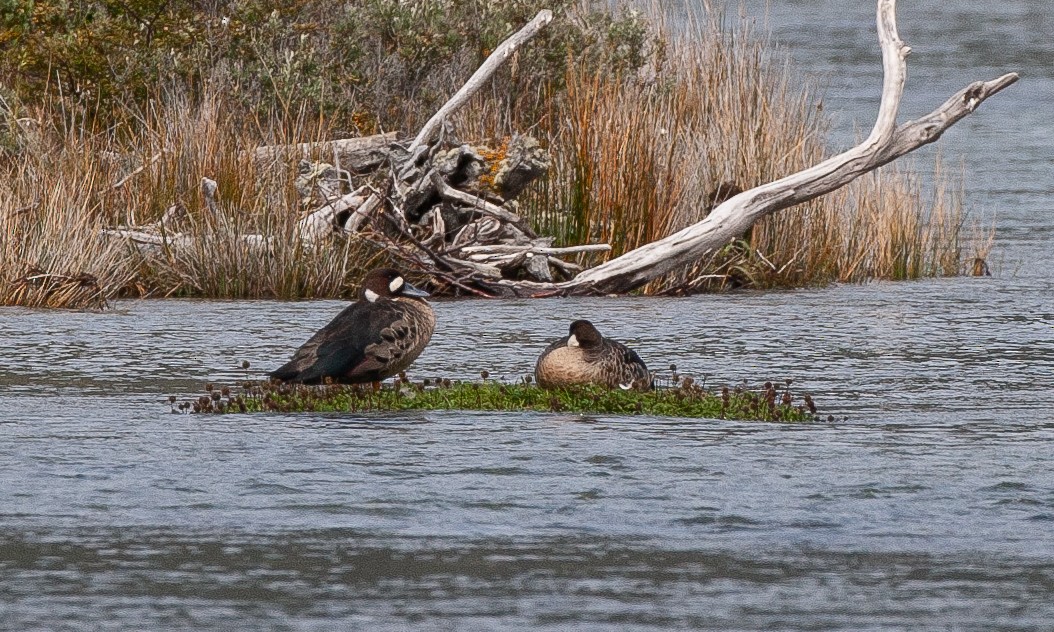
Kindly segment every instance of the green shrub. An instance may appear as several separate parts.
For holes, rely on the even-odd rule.
[[[152,0],[0,1],[0,81],[29,102],[60,96],[108,121],[125,108],[140,111],[167,89],[199,95],[205,87],[232,95],[246,113],[279,113],[294,117],[305,111],[327,116],[335,126],[364,133],[379,129],[411,129],[425,120],[502,40],[530,20],[541,7],[553,8],[558,19],[520,54],[523,73],[506,67],[502,84],[510,90],[504,99],[531,96],[527,109],[536,109],[549,81],[562,81],[567,60],[589,58],[617,68],[635,68],[644,62],[647,39],[645,24],[635,13],[610,13],[602,4],[584,9],[575,0],[491,2],[486,0],[422,0],[410,3],[394,0],[336,3],[319,0],[235,0],[229,3]]]

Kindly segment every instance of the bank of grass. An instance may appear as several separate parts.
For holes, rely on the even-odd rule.
[[[636,415],[741,420],[800,422],[816,420],[815,405],[808,395],[795,398],[788,385],[781,387],[768,383],[756,390],[743,388],[708,390],[683,377],[676,384],[645,392],[593,387],[542,389],[529,383],[467,382],[444,380],[404,381],[398,378],[393,385],[384,387],[335,385],[309,386],[262,382],[249,382],[233,387],[206,386],[206,393],[193,400],[181,401],[170,397],[173,412],[215,413],[294,412],[347,412],[358,413],[418,410],[531,411],[588,414]]]
[[[423,2],[414,7],[380,0],[357,6],[382,28],[385,45],[355,53],[363,85],[330,102],[321,83],[352,69],[327,57],[338,49],[333,31],[310,31],[307,38],[291,37],[321,5],[311,2],[281,4],[279,17],[258,23],[250,11],[231,38],[257,47],[226,44],[180,62],[199,68],[134,82],[124,94],[121,81],[91,82],[97,99],[69,95],[70,86],[22,82],[44,95],[35,101],[0,86],[0,159],[0,269],[0,304],[63,307],[96,306],[117,296],[192,296],[222,298],[288,298],[349,296],[364,270],[385,258],[368,239],[336,240],[324,248],[305,248],[294,236],[295,221],[311,207],[295,190],[296,164],[265,167],[250,160],[244,150],[263,144],[306,142],[394,128],[412,132],[459,85],[494,44],[524,23],[540,3],[518,3],[506,17],[524,17],[495,31],[484,3]],[[542,136],[554,157],[552,173],[523,199],[522,213],[562,244],[609,242],[615,256],[704,218],[723,185],[749,188],[814,164],[830,154],[820,99],[749,25],[696,21],[676,33],[656,15],[597,13],[598,3],[576,13],[568,2],[560,3],[551,34],[540,38],[454,121],[463,139],[496,139],[524,130]],[[765,219],[738,242],[646,286],[645,292],[688,292],[740,287],[783,287],[880,278],[904,279],[961,273],[965,262],[984,255],[991,239],[969,240],[958,180],[938,178],[929,196],[910,170],[884,169],[832,194]],[[173,205],[186,210],[182,231],[194,239],[192,247],[147,249],[99,234],[104,227],[154,223]],[[220,206],[230,225],[219,226],[200,195],[201,179],[218,181]],[[262,234],[269,247],[247,245],[237,233]],[[468,28],[471,16],[488,18],[488,28]],[[202,75],[206,62],[228,71]],[[410,71],[412,61],[435,72]],[[88,72],[73,62],[63,72]],[[91,50],[74,49],[63,54],[92,55]]]
[[[221,95],[211,93],[193,104],[170,94],[161,105],[111,128],[95,129],[85,120],[70,126],[35,129],[31,143],[0,168],[0,174],[11,186],[0,193],[0,304],[63,307],[95,307],[116,296],[152,297],[295,298],[352,295],[363,269],[385,260],[377,248],[368,242],[353,239],[337,241],[325,248],[309,248],[292,235],[300,215],[306,208],[295,188],[296,164],[278,166],[258,164],[244,150],[259,144],[258,125],[296,141],[315,139],[317,130],[296,119],[283,127],[260,119],[244,121]],[[192,240],[178,247],[148,246],[103,233],[105,229],[156,223],[172,206],[185,211],[173,226]],[[218,205],[227,225],[222,225],[206,207],[201,191],[203,177],[219,182]],[[267,247],[241,239],[244,234],[262,235]],[[55,121],[53,113],[43,112],[39,119]]]

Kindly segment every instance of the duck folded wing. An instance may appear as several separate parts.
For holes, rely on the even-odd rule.
[[[392,303],[357,303],[350,305],[299,348],[289,362],[270,374],[278,380],[306,383],[319,383],[330,377],[335,382],[352,381],[370,381],[384,378],[375,376],[384,367],[383,358],[394,354],[386,353],[385,346],[388,339],[398,340],[404,329],[397,326],[401,320],[399,312]]]

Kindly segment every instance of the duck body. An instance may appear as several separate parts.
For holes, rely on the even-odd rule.
[[[577,385],[595,384],[614,388],[645,390],[652,388],[652,377],[645,364],[638,354],[621,343],[603,337],[589,321],[580,320],[571,323],[569,335],[549,345],[537,360],[535,373],[538,384],[544,388],[559,388]]]
[[[364,280],[359,300],[345,308],[330,322],[317,332],[295,352],[291,360],[270,374],[271,379],[294,383],[317,384],[329,381],[347,384],[376,382],[395,375],[409,367],[429,343],[435,327],[435,314],[423,297],[428,295],[407,283],[397,271],[386,268],[372,271]]]

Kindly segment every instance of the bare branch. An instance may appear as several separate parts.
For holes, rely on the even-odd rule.
[[[1019,75],[1010,73],[990,81],[972,83],[927,116],[897,127],[896,120],[906,75],[906,57],[910,49],[900,40],[895,23],[895,0],[877,0],[877,23],[885,73],[879,114],[872,132],[861,144],[805,170],[738,194],[719,205],[703,220],[667,237],[638,248],[581,274],[566,283],[547,285],[509,281],[503,282],[520,294],[535,294],[549,290],[559,293],[601,293],[630,291],[664,274],[689,264],[738,237],[763,217],[838,189],[860,176],[937,139],[949,127],[976,109],[980,103],[1017,81]]]
[[[553,19],[552,12],[548,10],[541,10],[532,20],[515,34],[499,45],[454,96],[438,110],[422,128],[408,149],[409,155],[413,156],[418,147],[431,141],[440,128],[443,121],[470,99],[514,52],[533,37]]]

